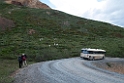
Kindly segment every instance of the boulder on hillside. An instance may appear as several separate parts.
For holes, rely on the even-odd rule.
[[[15,27],[15,25],[13,21],[5,18],[4,17],[0,17],[0,30],[8,30],[6,29],[11,30],[12,27]]]

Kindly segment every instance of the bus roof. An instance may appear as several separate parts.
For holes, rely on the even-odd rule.
[[[82,50],[93,51],[98,51],[107,52],[105,50],[99,49],[94,49],[88,48],[84,48],[80,50]]]

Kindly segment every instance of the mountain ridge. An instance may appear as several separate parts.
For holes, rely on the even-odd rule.
[[[51,9],[49,6],[43,3],[38,0],[5,0],[6,3],[11,4],[22,6],[24,6],[32,8],[38,8],[47,9]]]

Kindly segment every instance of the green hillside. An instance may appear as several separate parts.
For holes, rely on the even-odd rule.
[[[16,59],[17,55],[22,53],[26,53],[29,57],[29,60],[37,61],[41,61],[55,59],[71,57],[79,56],[80,54],[80,49],[83,48],[97,48],[104,49],[107,51],[106,56],[117,57],[124,57],[124,28],[123,28],[106,23],[102,22],[95,21],[77,17],[58,11],[54,10],[42,9],[37,9],[22,7],[11,5],[10,5],[0,2],[0,17],[13,21],[14,24],[12,28],[11,23],[7,26],[8,23],[0,28],[0,58],[7,59]]]

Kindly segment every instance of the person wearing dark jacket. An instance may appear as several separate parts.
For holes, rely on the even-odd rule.
[[[22,62],[23,64],[22,58],[23,57],[19,55],[18,57],[19,67],[20,68],[22,68]]]

